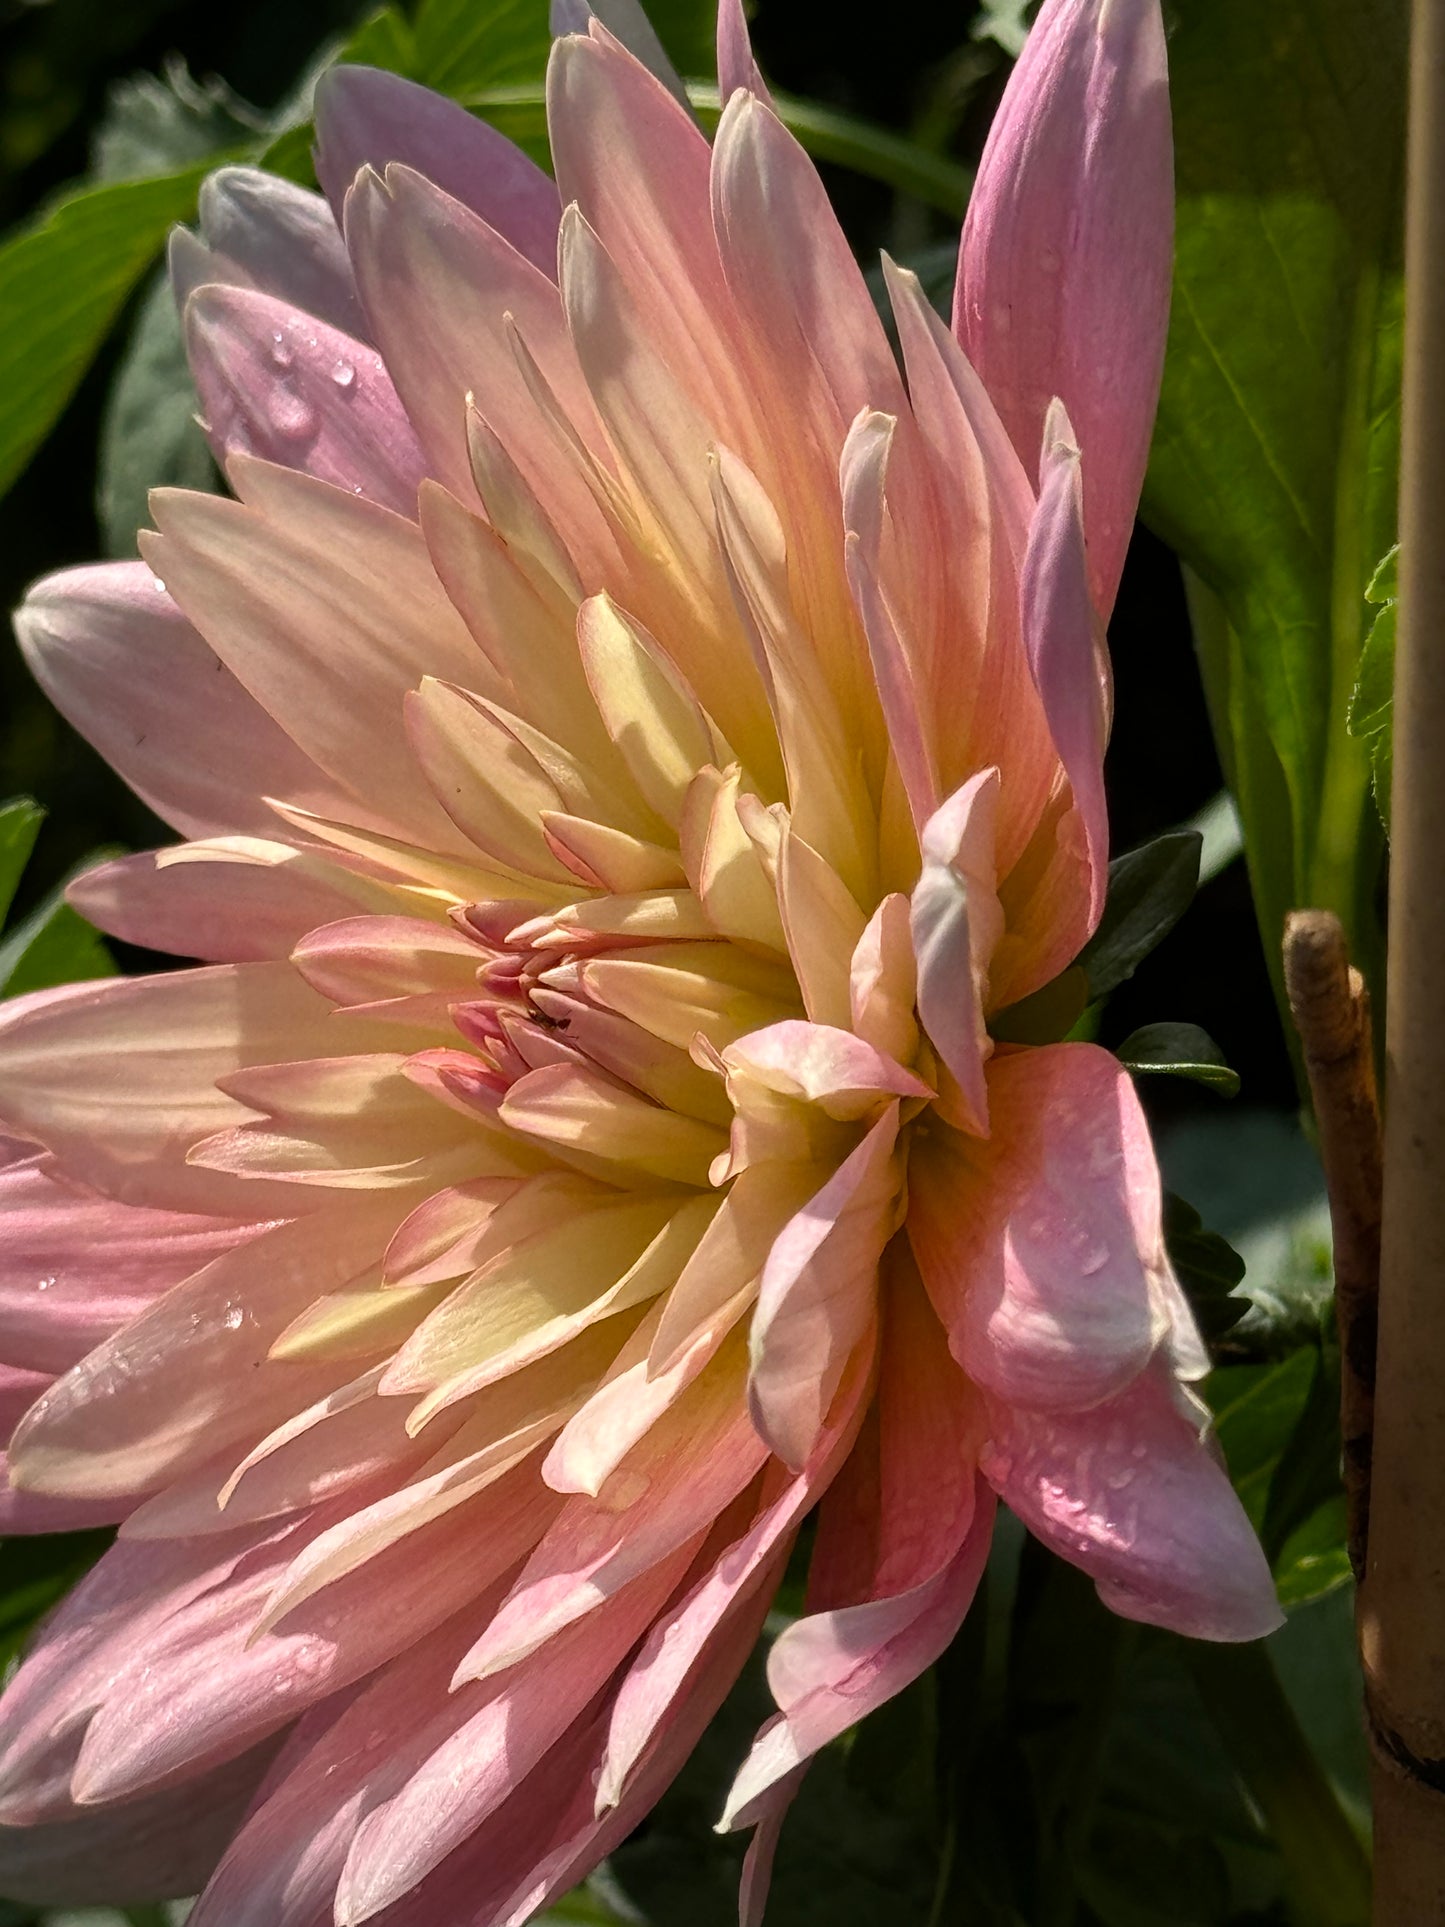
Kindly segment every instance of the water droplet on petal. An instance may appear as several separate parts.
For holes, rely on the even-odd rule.
[[[278,370],[288,369],[292,365],[293,356],[282,331],[278,329],[272,331],[271,361]]]
[[[288,440],[305,440],[315,435],[318,425],[316,410],[301,396],[283,391],[277,396],[272,409],[272,425],[277,433]]]
[[[153,577],[152,585],[154,590],[159,593],[166,593],[166,586],[165,581],[158,577]]]
[[[352,388],[356,378],[356,368],[349,362],[343,359],[338,359],[331,370],[331,377],[336,386],[344,390]]]

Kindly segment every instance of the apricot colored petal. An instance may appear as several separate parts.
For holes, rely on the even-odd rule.
[[[321,76],[315,99],[317,176],[340,223],[348,193],[360,168],[368,165],[381,175],[392,161],[407,165],[482,218],[543,273],[555,277],[559,197],[555,184],[525,153],[488,124],[440,94],[395,74],[365,66],[337,65]]]
[[[1072,790],[1082,827],[1088,882],[1086,937],[1099,921],[1107,885],[1108,819],[1102,763],[1108,730],[1108,673],[1089,593],[1081,497],[1079,452],[1072,444],[1069,420],[1055,404],[1046,420],[1038,505],[1030,530],[1020,584],[1023,638],[1050,730]]]
[[[615,1167],[615,1181],[627,1182],[627,1171],[665,1182],[705,1184],[709,1162],[726,1146],[723,1132],[703,1121],[674,1114],[602,1076],[572,1066],[558,1065],[532,1071],[512,1085],[502,1104],[501,1119],[513,1129],[565,1156],[581,1156],[585,1170]]]
[[[253,287],[311,314],[345,332],[365,339],[365,325],[338,223],[321,196],[257,167],[225,166],[209,176],[200,189],[198,213],[201,233],[211,259],[203,280]],[[175,281],[179,307],[197,282],[188,268]]]
[[[548,114],[554,160],[564,201],[575,201],[603,244],[628,291],[655,351],[706,417],[713,432],[734,447],[751,444],[751,413],[737,357],[731,306],[710,222],[709,146],[688,109],[611,34],[595,31],[558,40],[547,72]]]
[[[1158,1170],[1132,1081],[1112,1055],[1090,1044],[1068,1043],[1000,1054],[988,1068],[993,1137],[984,1145],[939,1131],[920,1141],[910,1166],[910,1233],[925,1281],[956,1356],[974,1381],[999,1397],[1042,1411],[1080,1410],[1119,1393],[1142,1371],[1169,1326]]]
[[[400,724],[403,696],[428,672],[474,681],[483,664],[475,645],[435,579],[416,525],[344,490],[274,465],[238,458],[231,468],[242,502],[172,490],[153,492],[151,507],[161,534],[142,537],[142,547],[212,647],[281,727],[349,793],[384,799],[385,821],[396,833],[434,851],[468,854],[470,848],[432,797],[408,750]],[[338,676],[346,682],[348,701],[333,699]]]
[[[1196,1421],[1179,1410],[1168,1365],[1161,1360],[1114,1400],[1077,1412],[1032,1412],[1000,1403],[990,1407],[991,1436],[982,1456],[983,1470],[1000,1497],[1047,1546],[1094,1578],[1103,1602],[1118,1614],[1200,1638],[1240,1642],[1261,1638],[1283,1623],[1267,1562],[1211,1439],[1201,1438]]]
[[[306,1056],[343,1039],[328,1005],[283,964],[224,966],[82,986],[62,998],[26,1007],[21,999],[0,1014],[5,1046],[0,1082],[0,1118],[50,1148],[69,1174],[123,1200],[253,1219],[270,1214],[297,1194],[260,1187],[253,1193],[185,1166],[185,1153],[198,1138],[241,1120],[242,1108],[215,1088],[217,1079],[246,1065]]]
[[[1173,172],[1164,29],[1158,0],[1047,0],[1014,70],[985,147],[964,230],[954,314],[954,328],[998,405],[1025,466],[1032,473],[1046,408],[1059,395],[1077,424],[1088,473],[1086,515],[1094,603],[1105,618],[1112,607],[1144,472],[1163,363],[1172,266]]]
[[[575,561],[608,554],[610,541],[577,461],[560,450],[512,344],[518,336],[572,430],[590,450],[603,446],[596,416],[567,338],[555,283],[477,215],[410,168],[392,162],[383,176],[363,170],[347,197],[346,236],[374,336],[437,478],[464,502],[475,496],[467,435],[467,399],[516,460],[527,483],[556,526],[566,531]]]
[[[342,805],[346,791],[321,771],[218,659],[148,568],[138,561],[77,567],[49,576],[34,585],[15,617],[16,635],[32,673],[59,710],[156,812],[185,836],[241,831],[274,832],[275,820],[260,799],[273,794],[330,814]]]
[[[236,450],[300,469],[413,518],[425,461],[378,352],[315,317],[262,293],[212,285],[197,290],[186,304],[184,318],[187,352],[213,448],[223,467]]]
[[[969,779],[926,821],[921,841],[922,869],[910,901],[910,924],[918,974],[917,1001],[919,1018],[952,1077],[955,1089],[945,1092],[940,1111],[949,1121],[978,1136],[991,1129],[985,1068],[989,1046],[984,1013],[990,963],[1005,924],[997,893],[996,841],[999,771],[992,767]]]

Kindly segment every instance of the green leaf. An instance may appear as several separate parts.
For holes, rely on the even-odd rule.
[[[1202,838],[1196,831],[1181,831],[1168,833],[1114,860],[1109,867],[1108,893],[1100,925],[1078,960],[1087,974],[1091,998],[1103,996],[1131,977],[1139,962],[1157,946],[1192,902],[1197,889]]]
[[[1406,0],[1202,0],[1176,0],[1170,59],[1179,198],[1175,280],[1167,364],[1143,513],[1220,603],[1198,640],[1211,713],[1244,828],[1261,929],[1281,1000],[1278,935],[1286,909],[1307,902],[1338,911],[1366,978],[1377,978],[1380,936],[1374,902],[1383,844],[1369,796],[1370,757],[1345,726],[1365,625],[1364,587],[1394,535],[1399,418],[1400,212]]]
[[[170,174],[216,152],[254,139],[265,127],[264,117],[213,75],[201,82],[191,75],[184,61],[172,56],[161,76],[141,72],[112,83],[92,147],[92,174],[98,182],[113,182]]]
[[[1174,1193],[1166,1190],[1163,1195],[1163,1231],[1169,1259],[1206,1341],[1215,1341],[1237,1324],[1249,1311],[1249,1300],[1235,1292],[1245,1274],[1245,1262],[1222,1235],[1205,1229],[1199,1211]]]
[[[68,983],[116,975],[116,965],[99,934],[56,892],[0,943],[0,996],[15,996]]]
[[[0,925],[8,912],[45,817],[45,811],[28,798],[17,798],[0,807]]]
[[[994,1014],[990,1021],[991,1036],[1002,1042],[1037,1044],[1055,1042],[1068,1036],[1083,1015],[1089,1003],[1090,984],[1085,972],[1075,964],[1028,997]]]
[[[1115,1051],[1121,1063],[1135,1073],[1171,1074],[1200,1082],[1228,1096],[1236,1095],[1240,1087],[1240,1076],[1228,1066],[1218,1045],[1199,1027],[1188,1023],[1162,1022],[1136,1029]]]
[[[1216,1431],[1237,1493],[1257,1530],[1263,1522],[1272,1478],[1308,1400],[1314,1376],[1314,1353],[1303,1347],[1276,1364],[1227,1366],[1212,1373],[1204,1389],[1215,1415]]]
[[[133,288],[159,252],[171,225],[192,215],[199,184],[214,162],[205,162],[167,176],[112,184],[72,193],[32,226],[0,245],[0,494],[10,486],[63,410]]]
[[[1285,1539],[1274,1562],[1275,1584],[1281,1604],[1287,1611],[1321,1598],[1350,1582],[1352,1575],[1346,1542],[1346,1503],[1342,1492],[1325,1501]]]
[[[422,0],[415,17],[416,78],[458,97],[482,88],[524,84],[539,79],[545,69],[551,40],[546,0]],[[682,74],[709,75],[714,71],[713,34],[715,8],[707,0],[651,0],[646,13],[671,60]]]
[[[1349,732],[1364,743],[1370,755],[1372,789],[1383,826],[1389,834],[1392,769],[1392,714],[1398,583],[1398,544],[1379,564],[1366,590],[1366,600],[1379,610],[1369,630],[1361,653],[1348,714]]]
[[[180,321],[167,273],[162,269],[143,298],[107,402],[101,428],[97,510],[108,554],[129,559],[136,553],[136,530],[148,524],[148,494],[153,487],[169,486],[212,491],[220,479],[204,435],[195,418],[197,398],[186,357]]]
[[[1260,1535],[1273,1564],[1294,1532],[1315,1516],[1320,1508],[1341,1496],[1340,1361],[1337,1345],[1325,1342],[1313,1351],[1312,1373],[1308,1394],[1272,1475]]]

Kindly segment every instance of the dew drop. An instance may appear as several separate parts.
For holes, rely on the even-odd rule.
[[[335,385],[343,390],[350,389],[356,381],[356,371],[354,365],[343,359],[338,359],[331,369],[331,378]]]
[[[239,1329],[243,1323],[245,1315],[242,1306],[234,1305],[227,1308],[223,1315],[222,1322],[226,1329],[233,1330]]]
[[[152,586],[155,592],[164,594],[166,591],[166,584],[160,577],[153,577]]]
[[[316,411],[302,396],[283,392],[277,398],[272,411],[272,425],[277,433],[288,440],[307,440],[316,433],[318,422]]]
[[[292,352],[286,343],[282,330],[272,330],[272,340],[271,361],[276,368],[283,371],[291,367],[293,360]]]
[[[1108,1263],[1109,1251],[1107,1246],[1098,1244],[1083,1252],[1080,1258],[1080,1272],[1086,1277],[1096,1275]]]
[[[48,1277],[43,1278],[38,1281],[37,1288],[40,1292],[44,1292],[50,1289],[57,1281],[56,1277],[53,1275]]]

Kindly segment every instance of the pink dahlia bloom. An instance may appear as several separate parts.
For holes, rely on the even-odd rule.
[[[0,1891],[77,1900],[204,1891],[191,1927],[516,1923],[585,1874],[656,1801],[752,1649],[802,1519],[817,1509],[807,1609],[770,1650],[776,1713],[741,1766],[724,1822],[755,1829],[743,1908],[758,1919],[777,1828],[811,1754],[935,1660],[970,1606],[1000,1497],[1125,1615],[1215,1639],[1253,1639],[1278,1619],[1268,1573],[1187,1388],[1207,1362],[1161,1243],[1159,1176],[1129,1076],[1093,1045],[995,1046],[989,1020],[1066,968],[1098,921],[1106,882],[1104,633],[1139,487],[1161,362],[1171,239],[1169,121],[1157,0],[1048,0],[997,118],[966,227],[954,333],[890,266],[902,375],[815,173],[769,105],[732,0],[719,35],[726,108],[712,149],[670,89],[595,21],[556,44],[548,84],[557,187],[484,125],[399,79],[359,69],[329,75],[319,101],[321,199],[244,169],[219,173],[174,255],[197,386],[236,500],[160,491],[140,563],[76,569],[38,584],[18,620],[44,688],[187,842],[92,871],[75,899],[103,928],[205,967],[21,998],[0,1026],[7,1531],[117,1522],[119,1540],[46,1625],[0,1708]]]

